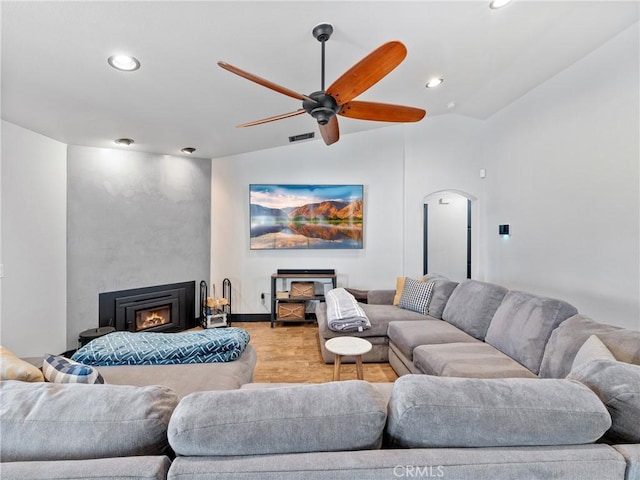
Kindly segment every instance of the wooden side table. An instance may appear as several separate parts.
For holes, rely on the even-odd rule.
[[[367,340],[357,337],[343,336],[345,337],[335,337],[330,339],[325,343],[325,347],[331,352],[335,354],[333,380],[336,381],[340,380],[340,369],[343,356],[354,356],[356,363],[357,380],[363,380],[363,374],[362,355],[368,352],[372,349],[372,344]]]

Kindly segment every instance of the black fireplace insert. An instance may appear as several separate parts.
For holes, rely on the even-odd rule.
[[[163,332],[172,332],[181,331],[195,326],[195,281],[147,287],[103,293],[99,293],[99,327],[113,326],[117,331],[125,331],[138,332],[142,331]]]

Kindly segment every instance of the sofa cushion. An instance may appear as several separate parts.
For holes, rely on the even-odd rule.
[[[0,346],[0,380],[16,380],[30,382],[42,382],[44,379],[42,372],[35,366],[19,358],[9,350]]]
[[[576,308],[564,301],[517,291],[509,291],[495,314],[487,332],[485,341],[513,358],[535,373],[539,372],[544,350],[553,330],[562,322],[577,313]]]
[[[166,432],[169,419],[177,403],[177,396],[167,388],[158,386],[144,387],[105,385],[34,383],[9,381],[0,383],[0,403],[3,408],[0,418],[0,461],[27,461],[72,460],[140,455],[153,455],[164,454],[168,447]]]
[[[433,290],[434,282],[429,282],[425,283],[410,278],[406,278],[398,306],[400,308],[412,311],[426,315]]]
[[[450,297],[453,292],[458,285],[458,282],[454,282],[443,276],[436,274],[429,274],[424,276],[422,280],[425,282],[434,282],[433,290],[429,304],[427,313],[431,316],[438,319],[442,319],[443,312]]]
[[[533,378],[537,376],[514,360],[486,343],[478,342],[474,343],[455,343],[435,345],[421,345],[413,350],[413,362],[415,367],[422,372],[429,375],[456,377],[485,378],[508,378],[512,377]]]
[[[392,480],[588,480],[624,480],[626,464],[624,458],[606,444],[540,447],[451,448],[395,449],[306,453],[217,458],[205,457],[178,457],[172,463],[168,480]],[[637,476],[627,476],[626,480],[637,480]]]
[[[54,383],[74,383],[97,384],[101,384],[105,383],[103,378],[99,372],[91,366],[83,365],[59,355],[46,354],[43,361],[43,373],[47,381]]]
[[[240,390],[220,392],[202,392],[189,395],[181,400],[170,421],[168,435],[171,446],[178,455],[200,456],[253,455],[304,452],[370,449],[379,447],[386,419],[386,403],[373,386],[363,381],[348,381],[257,390]],[[216,408],[217,404],[231,408]]]
[[[623,442],[640,443],[640,366],[609,359],[597,359],[584,364],[578,364],[571,372],[567,378],[578,381],[588,387],[597,394],[600,399],[606,406],[612,418],[612,424],[607,436],[609,440]]]
[[[475,280],[464,280],[455,288],[446,305],[442,317],[443,319],[474,337],[483,340],[494,314],[500,305],[508,289],[501,286]]]
[[[598,323],[584,315],[578,314],[561,323],[553,332],[546,346],[540,369],[540,376],[544,378],[564,378],[570,372],[575,355],[590,335],[595,334],[608,348],[617,360],[638,365],[640,361],[640,332]]]
[[[411,360],[413,357],[413,351],[417,346],[431,344],[470,342],[479,342],[478,340],[450,324],[442,320],[430,319],[425,320],[411,321],[394,321],[390,323],[387,334],[390,340],[398,349],[401,353]]]
[[[594,393],[580,383],[562,379],[478,379],[438,377],[423,375],[406,375],[396,380],[390,401],[387,431],[391,445],[410,448],[431,447],[486,447],[505,446],[570,445],[592,443],[601,437],[611,424],[609,413]]]

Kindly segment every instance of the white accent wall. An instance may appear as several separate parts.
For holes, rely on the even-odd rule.
[[[561,298],[575,305],[579,311],[601,322],[638,329],[640,325],[640,229],[639,64],[639,30],[636,24],[581,60],[487,120],[485,166],[487,174],[484,191],[486,228],[481,243],[484,256],[485,278],[508,287]],[[504,238],[498,236],[498,224],[511,224],[511,236]]]
[[[232,301],[234,313],[269,313],[269,295],[261,302],[260,293],[270,294],[270,277],[278,268],[335,269],[338,276],[338,285],[359,288],[385,288],[394,286],[396,276],[402,275],[403,247],[403,171],[404,136],[401,128],[381,128],[373,132],[350,135],[347,141],[342,141],[328,147],[321,141],[306,142],[285,147],[212,160],[212,225],[211,276],[219,293],[224,277],[231,279],[233,294]],[[253,184],[364,184],[364,249],[344,250],[249,250],[249,186]]]
[[[45,353],[60,353],[66,349],[66,316],[66,145],[2,120],[1,246],[1,262],[4,267],[4,277],[0,280],[1,289],[0,344],[21,357],[41,356]]]

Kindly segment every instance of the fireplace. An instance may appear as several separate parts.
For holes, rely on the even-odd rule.
[[[171,323],[171,306],[167,305],[167,306],[148,308],[139,310],[136,312],[135,327],[135,331],[145,330],[147,329],[166,325]]]
[[[99,294],[99,327],[111,326],[120,331],[139,332],[143,331],[162,332],[171,332],[180,331],[195,326],[195,281],[102,293]]]

